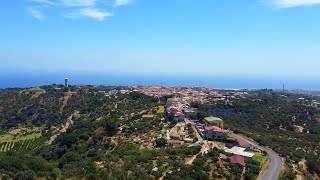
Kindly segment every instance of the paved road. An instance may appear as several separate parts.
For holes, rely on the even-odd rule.
[[[271,162],[268,168],[264,174],[262,175],[261,179],[264,180],[277,180],[277,179],[280,174],[281,170],[282,170],[283,162],[282,158],[276,153],[270,149],[260,146],[256,143],[246,138],[236,134],[233,134],[240,138],[250,143],[254,144],[258,146],[258,150],[259,149],[263,151],[264,149],[268,154],[271,159]]]
[[[201,136],[198,132],[196,128],[193,126],[192,127],[194,131],[195,131],[199,142],[202,143],[204,142],[203,138]]]
[[[203,139],[195,127],[192,125],[193,130],[195,131],[198,139],[198,141],[192,145],[196,145],[194,146],[200,145],[204,143],[204,140]],[[185,123],[188,124],[193,124],[189,119],[185,118]]]
[[[278,176],[279,176],[282,169],[283,163],[283,161],[281,157],[276,153],[270,149],[260,146],[257,143],[250,140],[242,136],[235,134],[234,135],[246,141],[255,145],[257,145],[258,149],[263,150],[261,151],[266,151],[271,159],[271,162],[268,168],[264,174],[262,175],[261,180],[277,180]],[[198,145],[204,143],[206,143],[205,142],[198,132],[194,126],[192,126],[197,135],[198,139],[198,143],[197,141],[194,145]],[[192,123],[189,119],[185,118],[185,123],[188,124]]]
[[[282,158],[276,153],[273,151],[269,149],[261,147],[258,147],[262,149],[260,150],[265,150],[268,154],[271,159],[271,162],[268,168],[264,174],[261,179],[264,180],[276,180],[280,174],[281,170],[282,170],[283,162]]]

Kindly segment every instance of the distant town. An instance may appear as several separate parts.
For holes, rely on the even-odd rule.
[[[157,86],[131,86],[126,89],[119,90],[115,89],[109,91],[99,90],[94,92],[96,95],[110,97],[119,94],[129,94],[133,92],[138,92],[145,95],[153,97],[158,97],[171,96],[169,97],[165,106],[161,112],[163,111],[167,117],[178,122],[172,127],[172,128],[164,132],[167,145],[175,148],[186,144],[190,146],[202,146],[201,151],[204,155],[216,147],[226,152],[220,154],[220,158],[225,160],[230,158],[232,163],[245,167],[247,158],[252,159],[256,153],[259,156],[264,149],[259,149],[257,144],[243,137],[239,136],[228,130],[224,129],[224,123],[222,119],[218,117],[209,116],[202,119],[197,118],[198,109],[190,107],[190,103],[214,103],[221,102],[227,105],[232,105],[233,100],[237,100],[242,98],[246,98],[248,92],[241,90],[228,90],[214,89],[207,87],[179,87]],[[156,117],[152,114],[143,114],[141,118],[153,120]],[[164,127],[170,126],[170,122],[166,122],[166,118],[162,117],[161,119],[164,123]],[[79,89],[88,90],[86,86],[78,86]],[[65,81],[65,87],[68,87],[68,78]],[[124,128],[120,127],[120,131]],[[231,156],[225,155],[230,154]]]
[[[72,80],[65,78],[62,84],[55,84],[29,88],[5,89],[1,90],[4,106],[0,105],[1,130],[0,135],[0,156],[10,156],[10,152],[25,153],[29,156],[35,156],[33,152],[39,152],[44,167],[46,163],[56,162],[50,166],[58,168],[63,173],[54,176],[63,178],[86,177],[84,173],[77,174],[71,173],[74,167],[81,166],[85,169],[88,165],[81,164],[75,156],[79,156],[94,167],[94,176],[103,177],[108,170],[108,177],[127,178],[135,173],[137,177],[142,173],[145,179],[176,179],[178,175],[183,176],[189,176],[193,179],[254,179],[273,180],[283,176],[288,179],[309,177],[318,178],[317,174],[309,173],[317,170],[316,155],[309,157],[310,151],[318,153],[317,145],[318,139],[308,137],[317,137],[320,115],[320,97],[312,92],[288,90],[274,90],[266,89],[258,90],[216,89],[208,87],[168,86],[112,86],[72,85]],[[10,177],[15,177],[10,168],[2,172]],[[305,146],[300,146],[292,137],[298,138]],[[36,170],[31,171],[38,177],[44,176]],[[305,167],[316,168],[311,171]],[[135,169],[138,164],[141,168]]]

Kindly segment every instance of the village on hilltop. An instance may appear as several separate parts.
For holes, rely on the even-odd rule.
[[[224,160],[229,159],[231,163],[237,164],[244,167],[245,165],[246,159],[252,159],[255,154],[261,154],[261,152],[256,144],[245,139],[235,134],[224,128],[224,122],[221,118],[212,116],[205,117],[202,119],[198,119],[197,115],[198,113],[198,109],[190,106],[191,103],[197,103],[201,104],[210,102],[211,103],[222,102],[226,104],[232,104],[232,100],[235,99],[245,98],[248,93],[244,91],[234,90],[226,91],[220,94],[219,90],[205,87],[161,87],[159,86],[143,87],[134,86],[134,91],[139,91],[143,94],[154,97],[173,96],[167,100],[164,115],[168,118],[177,122],[175,126],[165,132],[166,134],[165,138],[168,146],[177,147],[186,144],[190,146],[202,146],[202,153],[207,153],[216,147],[226,153],[220,153],[220,158]],[[146,114],[142,117],[152,119],[153,115]],[[163,118],[161,119],[164,121],[167,119]]]

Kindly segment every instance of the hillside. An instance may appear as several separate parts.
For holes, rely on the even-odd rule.
[[[204,145],[187,144],[176,148],[170,146],[165,142],[169,132],[181,133],[181,127],[176,126],[177,121],[164,114],[167,99],[172,96],[149,96],[133,91],[128,87],[111,87],[75,86],[65,89],[60,86],[53,85],[27,89],[8,89],[0,90],[0,176],[18,179],[49,178],[84,178],[89,179],[106,177],[110,179],[178,179],[182,177],[186,179],[238,179],[242,177],[246,179],[254,179],[258,176],[260,168],[267,159],[263,152],[257,152],[253,159],[246,160],[246,168],[230,163],[230,158],[221,159],[222,150],[215,148],[210,149]],[[315,178],[319,173],[320,127],[319,123],[320,109],[310,102],[318,97],[306,96],[303,102],[300,96],[292,94],[283,97],[280,93],[265,91],[256,91],[240,98],[233,98],[229,103],[217,103],[191,104],[198,107],[197,119],[209,114],[215,115],[224,119],[226,128],[251,138],[263,145],[271,148],[282,156],[286,158],[286,168],[281,179],[291,179],[296,175],[307,178]],[[196,140],[196,136],[191,126],[186,126],[186,133]],[[216,141],[217,146],[223,146],[222,142]],[[119,90],[123,93],[108,94]]]
[[[279,92],[261,91],[253,92],[245,98],[234,101],[231,105],[226,106],[223,104],[207,107],[210,113],[224,118],[228,128],[253,139],[263,146],[269,147],[286,159],[286,163],[288,171],[286,175],[289,177],[294,173],[307,179],[319,178],[320,172],[320,124],[319,120],[320,114],[320,109],[313,102],[318,99],[318,96],[303,95],[289,94],[283,95]]]

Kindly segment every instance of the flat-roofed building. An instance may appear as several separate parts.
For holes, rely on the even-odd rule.
[[[223,128],[224,124],[222,119],[217,117],[209,116],[211,117],[206,117],[204,120],[207,126],[216,126],[222,128]]]
[[[224,148],[224,151],[232,154],[239,155],[244,157],[251,158],[254,156],[254,153],[249,152],[245,152],[246,148],[245,148],[234,146],[233,148],[229,149],[228,148]]]
[[[184,138],[184,142],[187,143],[193,143],[193,139],[191,138]]]
[[[115,89],[108,92],[108,93],[110,96],[118,94],[119,91]]]

